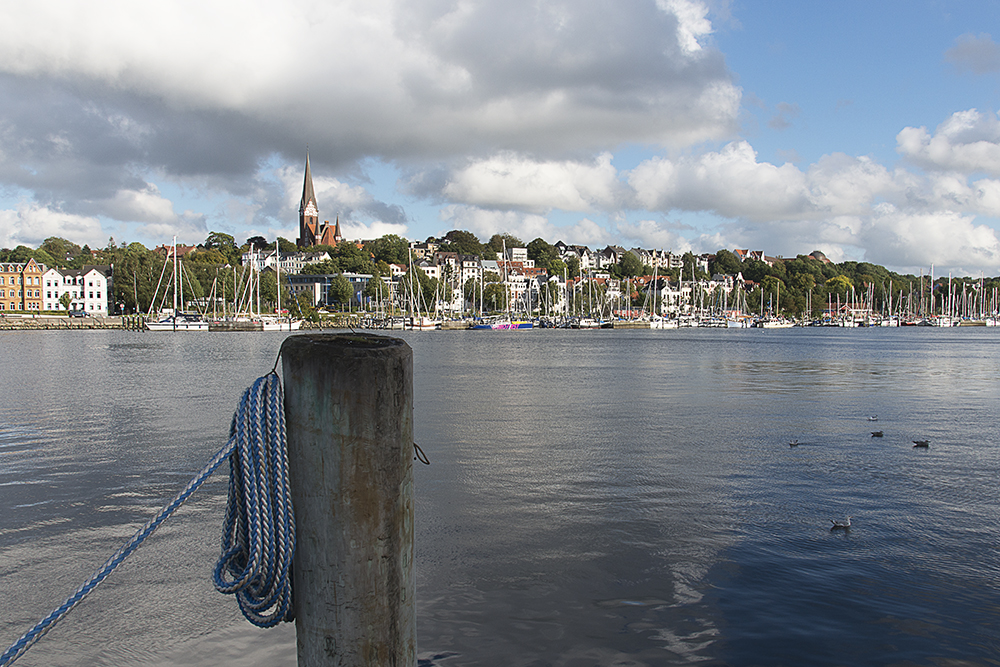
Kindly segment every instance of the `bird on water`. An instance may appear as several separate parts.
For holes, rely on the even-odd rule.
[[[929,446],[929,441],[927,440],[916,440],[914,441],[913,441],[915,449],[916,448],[928,448]]]
[[[877,422],[878,420],[878,415],[868,416],[868,421],[873,422]]]
[[[883,431],[873,431],[872,433],[871,431],[871,436],[880,438],[883,437]]]
[[[789,441],[789,446],[791,447],[795,447],[799,445],[799,443],[797,439],[795,440],[793,440]]]
[[[838,520],[830,519],[833,525],[831,530],[844,529],[850,529],[851,525],[851,516],[849,516],[842,520]]]

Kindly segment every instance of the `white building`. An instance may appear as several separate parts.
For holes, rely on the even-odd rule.
[[[275,270],[280,260],[280,269],[283,274],[289,274],[300,273],[306,265],[313,264],[332,259],[327,252],[320,252],[308,253],[304,252],[278,253],[272,248],[243,253],[241,261],[243,266],[250,266],[257,271],[262,271],[267,268]]]
[[[43,274],[44,290],[44,309],[53,311],[66,310],[60,299],[65,294],[70,294],[70,305],[68,310],[84,310],[88,315],[107,316],[109,312],[109,295],[112,285],[110,266],[84,266],[84,269],[49,269]]]

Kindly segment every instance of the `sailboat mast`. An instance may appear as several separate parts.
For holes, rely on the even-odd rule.
[[[176,318],[177,308],[178,304],[177,285],[178,265],[176,247],[176,236],[174,236],[172,246],[174,269],[174,280],[173,303],[174,318]]]

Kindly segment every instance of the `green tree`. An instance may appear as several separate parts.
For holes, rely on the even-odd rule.
[[[548,272],[550,276],[555,276],[562,277],[567,270],[567,265],[561,258],[557,257],[550,261],[548,268]]]
[[[376,271],[371,279],[367,283],[362,295],[380,304],[385,303],[388,299],[390,294],[389,287],[381,276],[383,275],[377,268]]]
[[[488,310],[492,312],[498,312],[506,310],[507,306],[507,290],[502,282],[485,282],[483,288],[483,294],[484,310]]]
[[[830,294],[844,297],[849,293],[853,286],[852,281],[847,276],[841,275],[828,279],[825,284],[827,289]]]
[[[82,248],[78,245],[60,237],[49,237],[43,241],[40,248],[52,257],[57,266],[64,267],[74,258],[82,252]]]
[[[708,277],[704,271],[698,267],[698,263],[697,259],[692,252],[687,252],[682,257],[684,280],[701,279]]]
[[[536,268],[541,268],[546,269],[552,275],[552,263],[560,259],[558,249],[541,238],[537,238],[527,244],[527,252],[528,258],[534,261]]]
[[[766,276],[771,274],[769,265],[761,260],[751,259],[743,263],[743,276],[747,280],[759,283]]]
[[[336,275],[332,280],[328,288],[328,298],[335,303],[349,306],[354,294],[352,285],[348,279],[341,273]]]
[[[580,258],[575,255],[570,255],[565,261],[566,268],[568,273],[568,278],[572,279],[580,276],[581,274]]]
[[[369,252],[351,243],[342,243],[330,249],[331,259],[307,265],[302,269],[301,273],[311,275],[320,275],[342,273],[350,273],[371,274],[375,273],[375,265]]]
[[[632,252],[626,252],[621,255],[618,264],[618,269],[619,277],[628,278],[637,276],[642,274],[643,268],[642,262],[636,254]]]
[[[447,252],[456,252],[460,254],[473,255],[483,257],[484,246],[476,235],[471,232],[464,230],[451,230],[442,238],[440,249]]]
[[[374,262],[383,262],[387,264],[401,264],[405,265],[409,263],[409,243],[406,239],[394,234],[388,234],[366,244],[364,249],[371,255]]]
[[[723,249],[716,252],[714,259],[709,262],[709,273],[713,275],[721,274],[726,275],[734,275],[742,271],[742,262],[735,254],[728,250]]]
[[[231,266],[235,266],[239,264],[241,254],[233,236],[219,232],[210,232],[204,243],[202,244],[202,248],[209,251],[214,250],[220,253]]]
[[[507,233],[502,234],[494,234],[490,239],[487,245],[496,253],[501,253],[505,246],[507,249],[519,247],[525,247],[524,242],[517,237]]]
[[[72,299],[69,292],[65,292],[60,296],[59,301],[65,310],[69,310]]]

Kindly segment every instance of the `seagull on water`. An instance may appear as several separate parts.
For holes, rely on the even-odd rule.
[[[872,433],[871,431],[871,436],[880,438],[883,437],[883,431],[873,431]]]
[[[850,529],[851,525],[851,516],[849,516],[842,520],[838,520],[830,519],[833,525],[831,530],[844,529]]]
[[[878,420],[878,415],[868,416],[868,421],[873,422],[879,421]]]
[[[797,439],[796,440],[792,440],[789,442],[789,446],[791,447],[795,447],[799,445],[799,443]]]
[[[914,440],[913,442],[915,448],[929,448],[929,440]]]

